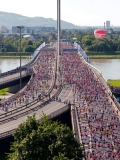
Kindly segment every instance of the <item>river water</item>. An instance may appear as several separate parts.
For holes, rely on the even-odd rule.
[[[16,68],[20,66],[20,60],[18,59],[0,59],[0,70],[2,73]],[[21,61],[21,65],[25,65],[26,64],[31,60],[27,58],[26,59],[22,59]]]
[[[102,74],[106,80],[111,79],[120,79],[120,59],[92,59],[90,60],[93,66],[97,68],[101,73],[102,71]]]
[[[92,59],[90,60],[93,66],[97,68],[101,73],[102,71],[102,75],[106,78],[105,79],[109,80],[107,79],[120,79],[120,59]],[[0,59],[0,69],[2,73],[16,68],[20,66],[20,60],[18,59]],[[31,60],[27,58],[28,59],[23,59],[21,60],[21,64],[23,65],[29,62]]]

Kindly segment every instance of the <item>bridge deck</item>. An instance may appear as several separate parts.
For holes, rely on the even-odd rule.
[[[117,102],[109,88],[106,82],[100,73],[94,68],[89,65],[80,54],[72,50],[73,46],[69,45],[66,43],[61,43],[61,52],[65,47],[65,49],[61,56],[59,60],[59,64],[60,70],[58,81],[58,86],[62,83],[63,88],[60,94],[59,91],[59,86],[56,91],[52,89],[52,97],[58,93],[59,93],[57,100],[58,101],[53,101],[47,104],[44,103],[41,108],[42,101],[35,103],[28,108],[25,108],[26,112],[25,114],[19,115],[22,109],[18,112],[19,114],[13,113],[7,117],[12,115],[17,117],[15,119],[8,122],[0,125],[0,131],[1,135],[4,135],[4,132],[14,129],[22,122],[25,120],[26,115],[31,115],[32,113],[36,113],[38,119],[43,110],[45,114],[55,116],[60,113],[66,108],[66,103],[72,103],[74,108],[74,117],[78,132],[78,136],[77,137],[83,145],[85,149],[85,155],[87,160],[93,159],[106,160],[111,160],[120,159],[120,106]],[[45,66],[49,67],[45,69],[49,72],[49,76],[55,73],[54,67],[48,66],[45,61],[48,59],[44,58],[33,67],[34,73],[37,67],[37,69],[41,68],[40,72],[41,74]],[[52,79],[54,76],[50,80],[52,86]],[[6,118],[4,117],[1,116],[1,120],[2,119]],[[44,100],[49,101],[46,97]],[[41,52],[48,52],[47,50]],[[51,62],[52,60],[46,61]],[[53,68],[49,70],[48,68]],[[45,78],[43,76],[43,81]],[[44,61],[45,63],[41,62]],[[58,111],[61,110],[61,112]]]

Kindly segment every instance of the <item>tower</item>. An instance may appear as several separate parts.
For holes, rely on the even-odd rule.
[[[104,31],[105,29],[105,21],[104,23]]]
[[[106,30],[108,31],[110,28],[110,21],[106,21]]]

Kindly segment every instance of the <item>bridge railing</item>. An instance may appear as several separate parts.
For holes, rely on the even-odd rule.
[[[19,70],[19,68],[17,68],[3,73],[0,73],[0,78],[5,76],[14,74],[18,72]],[[25,71],[26,69],[26,67],[22,67],[21,70],[21,71]]]
[[[86,61],[87,61],[88,63],[89,59],[86,53],[82,48],[82,47],[75,42],[74,43],[74,49],[75,47],[78,51],[78,53],[79,51],[85,60]]]
[[[94,73],[97,75],[98,79],[102,81],[104,83],[102,83],[104,88],[105,88],[107,93],[112,97],[110,98],[109,96],[110,100],[113,100],[114,97],[114,102],[120,112],[120,106],[112,92],[107,82],[107,81],[99,70],[93,66],[89,64],[89,67],[90,65],[93,69],[94,67]]]
[[[116,99],[115,96],[112,94],[112,91],[110,90],[110,87],[108,86],[107,80],[105,79],[105,77],[102,75],[102,73],[95,67],[86,61],[85,62],[91,68],[93,69],[94,74],[97,76],[98,79],[104,83],[102,83],[103,86],[106,89],[107,94],[110,94],[112,96],[111,99],[108,100],[111,100],[112,98],[114,98],[114,102],[118,109],[120,111],[120,106]],[[79,52],[80,53],[80,52]],[[110,98],[110,97],[109,98]]]
[[[0,85],[2,85],[9,82],[17,80],[19,80],[20,76],[16,76],[15,78],[11,78],[10,80],[5,80],[1,82],[0,81]],[[25,73],[21,74],[21,78],[22,78],[26,76],[31,75],[30,73],[32,72],[27,72],[27,71],[26,69]]]

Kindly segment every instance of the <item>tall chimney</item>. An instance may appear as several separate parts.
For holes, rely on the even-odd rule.
[[[104,31],[105,29],[105,21],[104,23]]]

